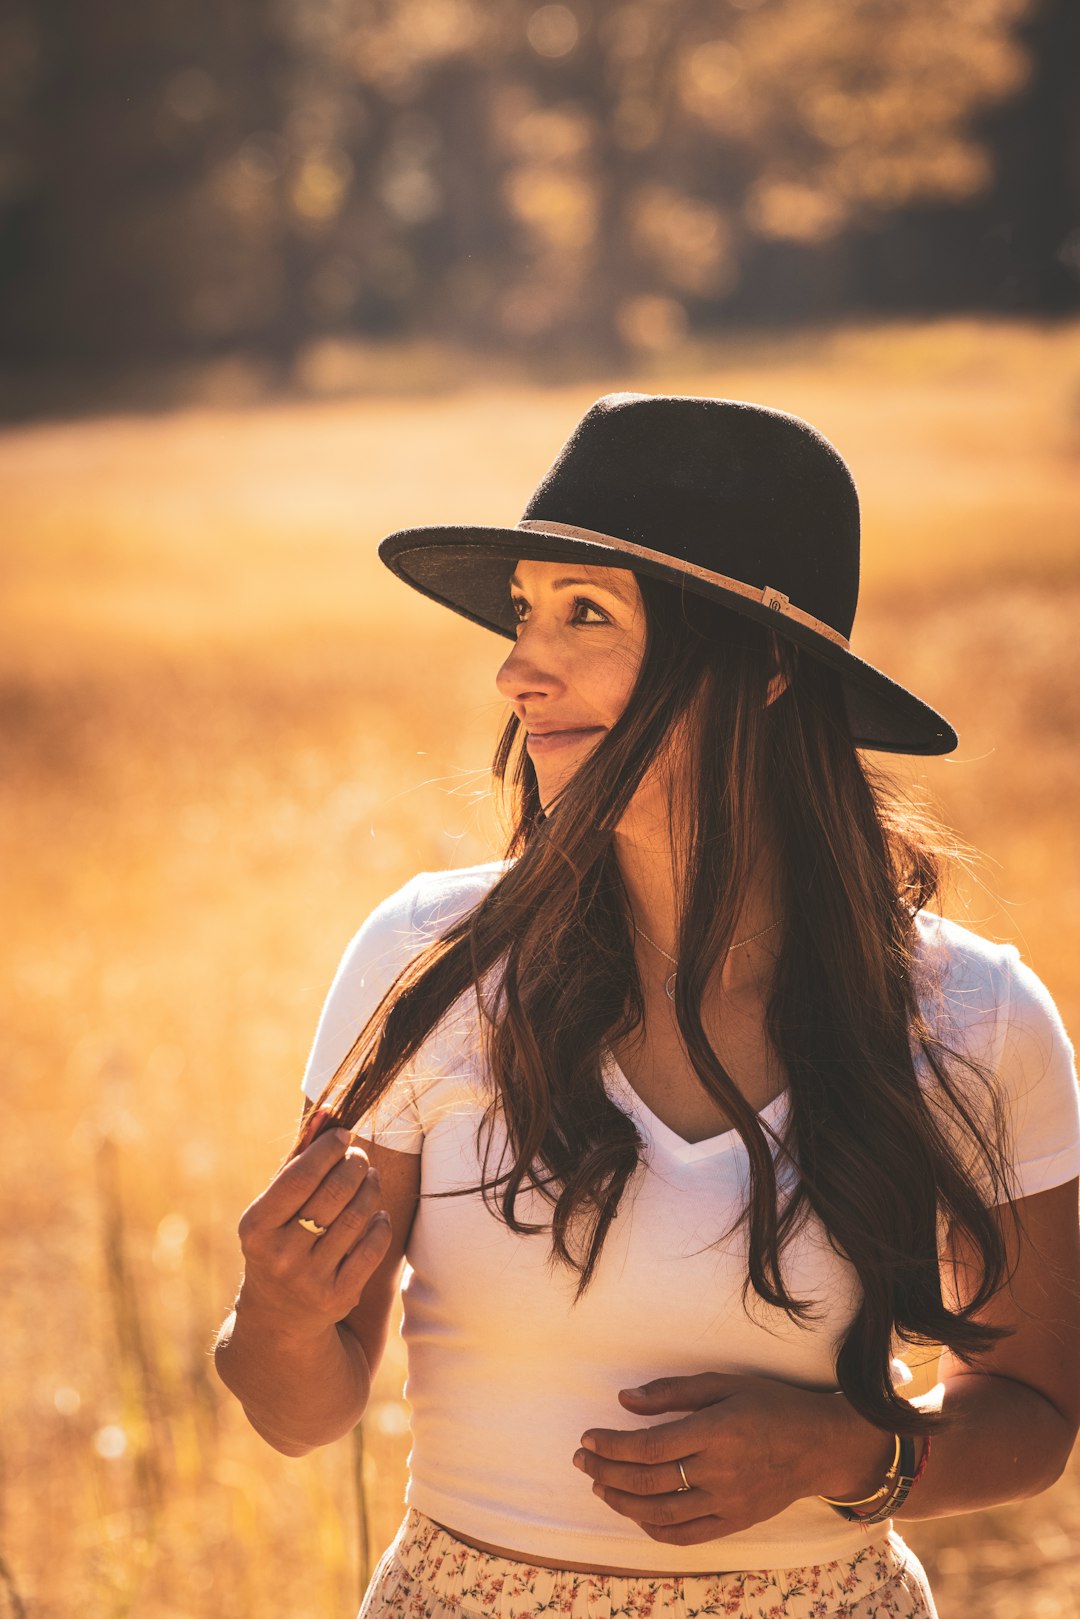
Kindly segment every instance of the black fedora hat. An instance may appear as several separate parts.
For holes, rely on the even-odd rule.
[[[850,650],[849,640],[858,597],[860,534],[858,495],[851,475],[838,451],[809,423],[778,410],[725,399],[616,393],[598,399],[573,430],[515,526],[430,526],[396,531],[380,542],[379,556],[404,582],[462,615],[511,639],[516,634],[508,581],[518,559],[560,560],[631,569],[715,599],[787,637],[840,673],[852,738],[858,746],[889,752],[928,755],[945,754],[957,746],[957,734],[941,715]]]

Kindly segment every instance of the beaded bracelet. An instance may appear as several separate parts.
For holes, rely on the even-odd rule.
[[[926,1468],[931,1445],[931,1435],[925,1437],[922,1454],[917,1468],[912,1480],[912,1487],[920,1481]]]

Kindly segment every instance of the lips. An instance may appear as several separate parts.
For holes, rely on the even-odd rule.
[[[579,725],[534,724],[530,725],[526,723],[526,730],[529,735],[545,735],[589,731],[599,729],[599,727]]]
[[[543,755],[555,752],[590,739],[595,740],[603,734],[603,727],[541,727],[535,728],[527,727],[527,741],[526,745],[530,755]]]

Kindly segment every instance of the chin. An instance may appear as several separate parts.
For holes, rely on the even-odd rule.
[[[536,771],[537,787],[541,808],[546,815],[556,808],[560,796],[572,779],[574,773],[570,771],[556,774],[546,772],[542,775]]]

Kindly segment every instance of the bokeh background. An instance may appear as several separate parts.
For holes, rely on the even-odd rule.
[[[616,387],[749,398],[808,416],[853,465],[865,515],[864,581],[854,646],[950,716],[962,743],[947,760],[883,762],[975,849],[941,906],[982,933],[1015,941],[1080,1029],[1080,882],[1076,833],[1080,723],[1080,10],[1068,0],[351,0],[98,0],[93,7],[11,0],[0,23],[0,703],[5,1118],[0,1366],[0,1615],[325,1619],[354,1612],[365,1567],[397,1526],[407,1445],[400,1346],[393,1343],[363,1432],[307,1459],[285,1460],[257,1439],[214,1375],[209,1348],[240,1276],[236,1221],[291,1143],[306,1048],[340,951],[371,906],[413,873],[501,852],[486,772],[503,711],[493,683],[503,644],[408,593],[377,564],[376,540],[413,521],[514,521],[559,445],[592,399]],[[1067,1619],[1079,1604],[1080,1472],[1035,1501],[909,1528],[947,1619]]]

